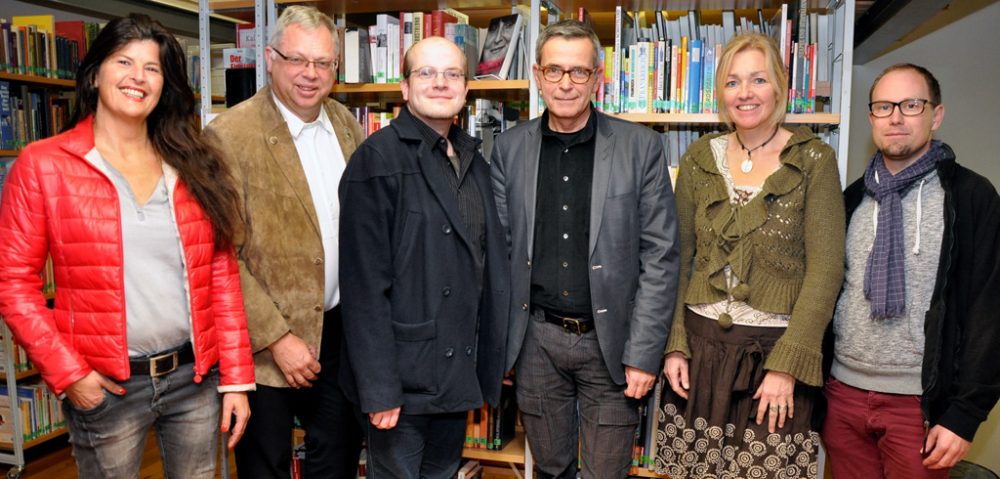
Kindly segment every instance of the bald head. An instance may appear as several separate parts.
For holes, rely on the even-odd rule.
[[[410,73],[414,68],[418,68],[423,60],[430,57],[443,56],[457,56],[464,72],[467,61],[464,52],[453,42],[443,37],[427,37],[415,44],[407,51],[404,57],[403,69],[403,76],[408,77]]]

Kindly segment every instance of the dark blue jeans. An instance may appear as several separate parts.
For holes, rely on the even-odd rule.
[[[368,453],[367,466],[367,478],[372,479],[449,479],[455,474],[460,464],[462,451],[464,446],[467,412],[426,415],[411,415],[401,414],[395,428],[387,430],[378,429],[367,422]]]
[[[153,426],[158,439],[165,477],[180,479],[210,479],[215,477],[220,417],[220,397],[217,391],[218,373],[214,368],[199,385],[193,382],[193,364],[186,364],[169,374],[156,378],[145,375],[134,375],[127,381],[119,383],[126,391],[126,395],[118,396],[105,392],[103,401],[93,409],[78,410],[66,399],[62,403],[79,478],[131,479],[138,476],[149,427]]]

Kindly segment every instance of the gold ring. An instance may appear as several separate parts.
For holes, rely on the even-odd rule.
[[[779,411],[783,411],[786,410],[787,406],[785,405],[779,405],[778,407]]]
[[[778,411],[778,407],[772,404],[772,405],[769,406],[769,411],[773,413]]]

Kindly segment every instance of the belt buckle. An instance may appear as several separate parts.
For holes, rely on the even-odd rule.
[[[561,317],[563,324],[563,328],[567,331],[575,334],[581,337],[583,333],[582,328],[582,322],[580,319],[576,318]]]
[[[179,351],[175,351],[150,358],[150,376],[154,378],[168,374],[176,370],[179,365]],[[169,368],[160,370],[160,361],[169,359],[171,364]]]

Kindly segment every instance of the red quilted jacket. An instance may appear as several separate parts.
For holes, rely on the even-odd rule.
[[[84,157],[94,146],[92,119],[88,118],[66,133],[28,145],[14,163],[4,185],[0,213],[0,313],[51,389],[58,394],[93,370],[121,382],[130,376],[127,347],[120,209],[116,188],[110,179]],[[232,249],[215,250],[211,223],[185,185],[177,180],[172,197],[185,262],[197,383],[217,362],[220,366],[220,391],[249,390],[254,382],[253,365],[240,286],[238,266]],[[49,253],[53,260],[56,286],[55,309],[47,309],[41,292],[42,280],[39,274]],[[165,165],[166,178],[177,176]]]

